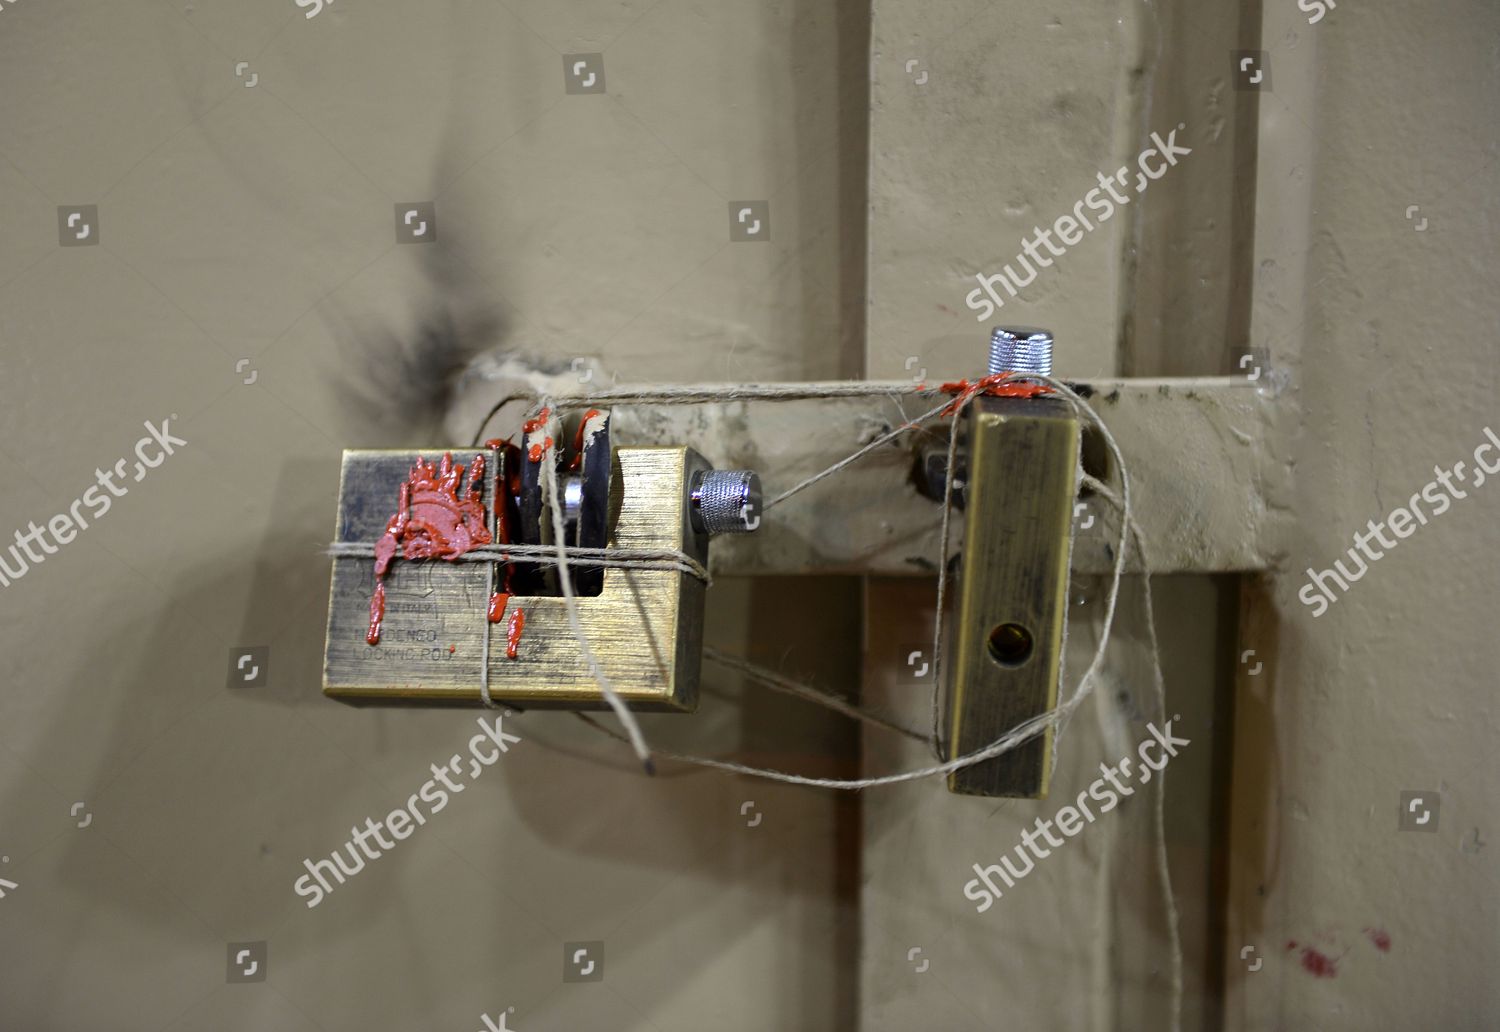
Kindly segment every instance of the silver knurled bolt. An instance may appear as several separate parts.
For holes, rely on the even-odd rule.
[[[1053,335],[1049,330],[1027,327],[995,327],[992,331],[990,346],[988,371],[991,375],[1007,372],[1043,374],[1050,376],[1052,372]]]
[[[706,534],[746,533],[754,530],[761,524],[762,492],[758,474],[748,470],[712,470],[698,473],[691,487],[691,518],[695,530]]]

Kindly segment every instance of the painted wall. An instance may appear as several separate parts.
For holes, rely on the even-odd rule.
[[[1288,4],[1266,12],[1265,48],[1271,51],[1274,92],[1262,97],[1254,337],[1285,370],[1286,463],[1296,472],[1298,530],[1287,543],[1286,575],[1246,589],[1244,641],[1277,658],[1259,678],[1242,680],[1237,722],[1229,952],[1254,942],[1268,958],[1262,970],[1236,981],[1229,1005],[1232,1028],[1487,1027],[1500,1012],[1493,972],[1500,957],[1500,918],[1492,838],[1497,819],[1495,668],[1500,656],[1492,621],[1500,564],[1493,552],[1499,500],[1477,481],[1474,452],[1496,423],[1496,218],[1500,14],[1491,4],[1463,3],[1437,6],[1340,5],[1315,24]],[[1299,600],[1308,569],[1359,568],[1345,552],[1371,520],[1382,521],[1458,462],[1466,462],[1446,508],[1419,498],[1429,523],[1395,524],[1408,535],[1373,540],[1368,572],[1324,612]]]
[[[653,782],[561,715],[516,718],[524,743],[427,826],[310,911],[291,889],[304,858],[327,856],[359,821],[394,808],[471,735],[473,713],[347,709],[317,694],[338,450],[431,441],[447,401],[389,357],[411,342],[515,348],[608,380],[743,380],[968,374],[979,366],[990,320],[1051,325],[1063,375],[1223,375],[1247,345],[1266,351],[1283,420],[1266,476],[1295,479],[1298,528],[1284,543],[1284,573],[1239,584],[1183,576],[1155,584],[1169,709],[1192,744],[1169,770],[1165,839],[1181,916],[1186,1028],[1488,1027],[1496,1017],[1497,914],[1492,512],[1482,487],[1395,548],[1321,618],[1297,600],[1304,567],[1327,568],[1369,519],[1382,518],[1483,441],[1496,391],[1496,10],[1479,0],[1393,9],[1345,0],[1313,24],[1298,4],[936,3],[472,2],[445,4],[15,1],[0,14],[0,479],[0,535],[66,512],[120,456],[128,471],[108,513],[0,591],[0,880],[0,1014],[22,1029],[472,1028],[509,1005],[512,1027],[677,1029],[1166,1027],[1171,977],[1166,912],[1155,878],[1151,798],[1132,799],[982,914],[962,886],[1139,739],[1154,705],[1138,584],[1127,591],[1106,679],[1064,739],[1055,804],[954,799],[932,785],[841,799],[669,769]],[[862,660],[868,697],[920,724],[928,696],[898,681],[904,644],[925,636],[930,584],[795,581],[715,586],[713,641],[848,692]],[[661,743],[833,775],[855,773],[861,744],[844,725],[724,679],[696,717],[651,720]],[[1070,248],[989,320],[966,305],[976,276],[1015,262],[1032,227],[1051,223],[1178,122],[1193,153]],[[1081,670],[1097,618],[1100,584],[1077,582],[1068,669]],[[604,983],[563,983],[564,942],[605,941]],[[181,450],[134,481],[134,442],[167,417]],[[229,943],[267,942],[266,981],[227,983]],[[1237,49],[1270,51],[1269,90],[1235,89]],[[409,201],[435,204],[436,243],[397,243]],[[923,751],[865,737],[866,771],[923,762]],[[569,92],[570,55],[602,54],[604,94]],[[240,645],[270,647],[265,686],[234,684]],[[1402,792],[1421,793],[1432,830],[1400,830]],[[85,238],[59,211],[73,205],[98,207]],[[737,239],[766,210],[769,240]]]
[[[1281,424],[1262,450],[1267,484],[1295,483],[1293,520],[1277,573],[1234,586],[1174,577],[1155,583],[1169,706],[1195,743],[1168,770],[1166,835],[1185,950],[1183,1028],[1484,1028],[1496,1022],[1497,882],[1489,852],[1496,815],[1494,674],[1495,514],[1480,487],[1398,545],[1321,618],[1297,599],[1306,567],[1328,568],[1370,519],[1382,519],[1430,481],[1486,441],[1500,366],[1495,340],[1497,16],[1493,5],[1215,5],[906,3],[875,3],[872,110],[870,375],[900,376],[909,361],[936,376],[970,375],[981,364],[988,325],[1006,321],[1054,328],[1061,374],[1224,376],[1247,354],[1264,365]],[[1168,1028],[1172,953],[1153,865],[1151,803],[1132,798],[982,912],[963,892],[974,863],[992,863],[1138,740],[1154,705],[1135,584],[1104,684],[1064,741],[1053,801],[958,800],[905,789],[866,802],[864,1011],[878,1027]],[[965,310],[976,277],[1014,261],[1035,228],[1068,214],[1099,173],[1125,164],[1178,122],[1193,153],[1133,200],[1129,217],[1099,225],[994,313]],[[930,586],[873,584],[866,605],[872,640],[894,643],[868,657],[866,691],[925,727],[927,692],[902,681],[896,641],[921,642],[930,625]],[[1099,584],[1075,583],[1068,667],[1076,678],[1097,625]],[[921,763],[924,750],[867,734],[867,751],[882,767]],[[1402,792],[1418,793],[1428,824],[1401,831]]]
[[[455,2],[18,2],[0,5],[0,533],[62,513],[155,422],[188,443],[114,500],[110,511],[0,592],[0,876],[19,886],[0,899],[0,1026],[26,1030],[473,1029],[508,1006],[510,1029],[836,1028],[854,1009],[851,803],[673,767],[649,782],[609,743],[564,714],[507,720],[524,741],[412,835],[310,910],[293,889],[304,863],[340,849],[355,824],[397,808],[474,733],[475,712],[346,708],[319,696],[329,563],[318,554],[332,529],[341,448],[441,443],[446,397],[402,361],[420,340],[440,359],[501,345],[598,375],[661,380],[789,379],[840,375],[860,337],[862,212],[867,22],[830,4]],[[847,692],[858,668],[858,593],[852,582],[716,586],[710,640]],[[815,709],[750,693],[719,671],[697,716],[647,722],[662,746],[852,775],[856,738]],[[603,940],[603,982],[564,983],[564,942]],[[266,942],[263,983],[227,984],[228,943]],[[434,203],[436,243],[399,243],[407,201]],[[569,93],[570,54],[603,55],[602,78],[604,93]],[[96,205],[88,238],[59,246],[58,206]],[[268,647],[264,686],[236,684],[232,649]],[[733,241],[734,201],[769,204],[761,237]]]

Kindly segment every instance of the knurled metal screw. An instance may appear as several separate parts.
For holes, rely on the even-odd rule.
[[[711,470],[698,473],[693,480],[690,494],[692,523],[697,532],[710,534],[745,533],[756,530],[761,521],[762,493],[758,474],[749,470]]]
[[[988,371],[992,375],[1007,372],[1042,374],[1050,376],[1052,372],[1053,334],[1048,330],[1029,327],[995,327],[992,331],[990,346]]]

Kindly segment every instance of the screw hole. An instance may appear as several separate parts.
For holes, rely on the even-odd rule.
[[[991,632],[988,638],[988,650],[991,656],[997,663],[1007,667],[1019,667],[1029,660],[1033,650],[1033,638],[1029,629],[1017,623],[1005,623],[996,626]]]

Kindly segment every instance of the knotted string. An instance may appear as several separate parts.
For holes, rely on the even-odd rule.
[[[768,510],[840,471],[889,441],[943,414],[953,417],[948,443],[933,641],[934,684],[928,740],[939,763],[898,773],[858,779],[813,778],[701,756],[664,752],[662,756],[684,763],[791,784],[846,790],[860,790],[948,774],[1003,755],[1050,729],[1058,736],[1078,707],[1091,695],[1111,636],[1130,541],[1145,544],[1132,512],[1130,479],[1124,458],[1108,427],[1082,396],[1060,380],[1041,374],[1005,374],[997,383],[1025,380],[1046,384],[1099,432],[1114,460],[1120,483],[1118,494],[1095,478],[1080,473],[1080,478],[1120,511],[1120,525],[1098,642],[1090,661],[1071,694],[1050,709],[1021,722],[984,747],[950,760],[942,761],[940,680],[955,464],[960,416],[978,394],[966,391],[869,442],[845,458],[771,498],[763,507]],[[554,405],[633,404],[682,405],[744,400],[817,400],[841,397],[934,397],[943,392],[920,384],[865,382],[791,385],[744,385],[624,388],[548,397],[530,392],[513,393],[495,404],[481,422],[473,444],[477,447],[490,421],[507,403],[533,401],[533,411]],[[568,565],[626,566],[683,569],[694,561],[683,553],[656,549],[649,557],[617,549],[589,550],[566,548],[555,469],[552,462],[542,462],[542,482],[551,502],[555,545],[551,547],[571,625],[581,651],[604,696],[626,731],[622,736],[582,712],[575,715],[596,730],[631,745],[647,772],[653,771],[652,752],[635,717],[616,692],[591,651],[581,626]],[[802,685],[743,660],[705,648],[705,655],[769,687],[783,690],[912,738],[918,733],[878,717],[845,700]],[[1178,919],[1166,855],[1163,820],[1164,778],[1160,773],[1156,805],[1157,866],[1166,897],[1173,962],[1174,1027],[1180,1011],[1182,980]],[[1145,606],[1155,685],[1164,716],[1165,694],[1148,577]],[[546,546],[506,546],[474,552],[474,560],[496,562],[507,550],[519,558],[529,548],[528,561],[542,561]],[[487,669],[482,694],[488,699]]]

